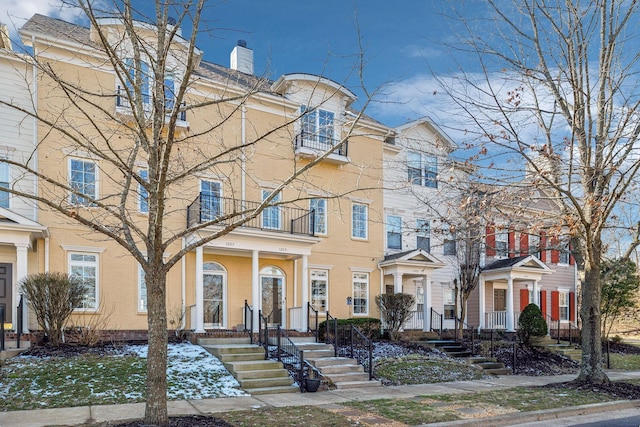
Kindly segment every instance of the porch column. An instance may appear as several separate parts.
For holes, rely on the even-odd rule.
[[[514,332],[514,306],[513,283],[513,279],[509,273],[507,280],[507,290],[506,313],[506,332]]]
[[[483,277],[480,277],[478,286],[479,310],[479,328],[484,330],[485,326],[485,319],[486,315],[485,310],[486,310],[485,305],[485,282]]]
[[[395,273],[393,274],[394,282],[394,293],[402,293],[402,282],[403,274],[401,273]]]
[[[539,293],[538,282],[537,280],[534,280],[533,285],[532,291],[533,293],[533,303],[540,307]]]
[[[16,269],[16,281],[13,285],[13,304],[12,311],[13,315],[12,322],[17,329],[17,322],[18,316],[17,309],[19,302],[20,296],[18,284],[28,273],[28,244],[15,243],[17,256]],[[22,332],[25,333],[29,332],[28,327],[27,306],[27,302],[25,297],[22,314],[23,318]]]
[[[260,320],[258,315],[261,308],[260,299],[259,272],[259,251],[255,250],[252,253],[252,301],[251,305],[253,309],[253,332],[258,332],[260,325]]]
[[[195,270],[196,278],[196,316],[195,333],[205,333],[204,324],[204,294],[203,271],[203,246],[196,247],[196,272]]]
[[[309,299],[308,262],[308,256],[303,254],[302,261],[302,278],[301,283],[302,311],[302,316],[301,327],[302,331],[308,331],[308,307]]]
[[[428,332],[431,326],[430,306],[431,298],[427,295],[429,290],[430,295],[430,277],[425,275],[423,283],[423,299],[422,303],[423,307],[423,331]]]

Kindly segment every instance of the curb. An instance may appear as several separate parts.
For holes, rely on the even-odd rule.
[[[640,408],[640,401],[636,400],[632,401],[626,400],[621,401],[607,402],[570,407],[567,407],[544,410],[516,413],[481,419],[471,419],[447,422],[424,424],[423,427],[443,427],[447,426],[476,427],[489,427],[510,426],[524,423],[560,419],[575,416],[634,408]]]

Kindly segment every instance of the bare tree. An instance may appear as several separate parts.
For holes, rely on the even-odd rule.
[[[91,34],[72,31],[64,37],[77,37],[78,52],[73,62],[82,64],[84,75],[51,56],[37,52],[29,59],[37,70],[39,90],[48,93],[35,111],[5,100],[1,103],[37,120],[42,131],[40,144],[27,159],[1,159],[22,174],[36,176],[40,183],[38,192],[23,191],[17,187],[7,189],[11,194],[33,200],[71,223],[78,223],[118,244],[135,258],[144,271],[147,293],[149,351],[147,368],[145,422],[151,425],[166,425],[168,421],[166,398],[167,326],[166,290],[168,271],[189,252],[228,233],[259,216],[265,209],[304,200],[302,193],[313,167],[344,146],[347,140],[360,132],[361,112],[351,111],[345,116],[340,140],[311,160],[286,163],[277,186],[260,204],[235,206],[233,210],[212,214],[177,229],[170,224],[184,224],[190,178],[202,172],[218,173],[230,182],[236,179],[252,151],[262,144],[285,141],[293,159],[291,129],[300,116],[286,111],[281,122],[268,124],[267,129],[253,129],[242,142],[226,139],[225,127],[236,126],[254,96],[268,88],[267,80],[242,74],[198,69],[201,53],[196,46],[196,39],[203,27],[204,0],[156,0],[153,17],[146,17],[127,0],[97,10],[98,1],[77,0],[72,4],[81,9],[91,25]],[[99,194],[70,183],[64,173],[35,167],[32,159],[38,154],[57,153],[65,156],[77,151],[98,160],[104,183]],[[209,96],[194,88],[204,72],[216,73],[219,85]],[[182,118],[185,113],[199,114],[197,122],[185,131]],[[145,200],[147,213],[144,219],[134,213],[139,200]],[[105,75],[116,76],[118,89],[114,94],[112,77],[105,85],[101,80]],[[167,255],[167,249],[181,240],[186,242],[179,250]],[[130,110],[126,115],[112,111],[115,103]],[[182,38],[180,27],[192,28],[189,38]],[[198,234],[211,225],[219,226],[215,232]],[[338,92],[332,93],[313,94],[328,99]],[[290,188],[294,197],[281,196]],[[110,25],[103,26],[103,18],[109,18]],[[172,86],[167,85],[167,79],[175,79]],[[353,173],[365,170],[354,166]]]
[[[515,174],[523,174],[525,169],[515,166],[523,162],[537,175],[534,184],[543,188],[563,208],[562,216],[556,219],[558,235],[565,232],[571,238],[576,261],[583,273],[581,308],[583,358],[578,382],[609,383],[603,370],[601,343],[601,283],[600,274],[601,256],[608,250],[602,235],[610,227],[626,229],[621,257],[628,258],[638,246],[637,212],[628,224],[621,223],[617,213],[626,203],[636,200],[637,180],[640,163],[638,152],[638,116],[640,104],[637,82],[639,58],[634,44],[634,31],[639,22],[638,1],[595,0],[579,2],[568,0],[528,0],[507,2],[488,0],[491,18],[466,18],[462,12],[458,17],[470,35],[464,44],[456,46],[468,59],[472,54],[482,70],[479,74],[459,73],[450,80],[441,79],[441,83],[459,109],[464,110],[473,123],[466,130],[478,129],[477,138],[484,165],[491,167],[490,175],[497,178],[493,185],[513,185]]]

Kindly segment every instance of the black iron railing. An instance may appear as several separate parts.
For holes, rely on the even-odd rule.
[[[238,199],[224,198],[202,192],[187,208],[187,227],[212,221],[212,225],[226,226],[238,221],[244,215],[250,214],[262,204],[258,202],[244,201]],[[266,208],[258,215],[243,223],[242,227],[294,234],[314,236],[314,211],[305,209],[282,206],[271,206]]]
[[[244,305],[244,311],[243,315],[244,321],[244,332],[248,332],[250,340],[250,344],[253,344],[253,308],[249,305],[247,300],[245,298]]]
[[[315,341],[316,343],[319,342],[319,312],[313,306],[310,302],[308,302],[307,317],[307,321],[308,331],[314,333]]]
[[[334,356],[337,357],[338,355],[339,340],[338,339],[338,319],[331,316],[329,312],[326,312],[326,320],[325,343],[328,344],[332,344],[334,347]]]
[[[131,109],[131,104],[126,92],[124,88],[118,86],[116,96],[116,106],[122,108],[127,109]],[[152,100],[151,96],[147,94],[143,94],[142,99],[145,112],[151,111],[152,105]],[[180,110],[178,114],[178,120],[182,121],[186,121],[186,102],[182,102],[180,105]],[[167,99],[165,103],[165,110],[168,116],[173,109],[175,104],[175,101],[171,99]]]
[[[268,328],[269,320],[269,316],[264,316],[261,309],[258,312],[259,325],[258,330],[258,344],[264,348],[265,356],[264,355],[266,361],[269,357],[269,333]]]
[[[373,377],[373,342],[356,327],[352,324],[342,325],[338,325],[338,319],[331,316],[327,312],[325,342],[334,345],[335,351],[334,355],[337,357],[341,356],[353,358],[357,360],[359,364],[363,365],[371,380]]]
[[[294,137],[294,145],[296,150],[304,147],[323,152],[328,151],[340,143],[340,140],[320,135],[309,133],[305,133],[304,131]],[[348,145],[347,141],[345,141],[334,150],[332,154],[347,157],[347,149]]]
[[[17,317],[16,340],[16,347],[20,349],[20,338],[22,333],[24,322],[24,295],[21,295],[19,303],[17,309]]]
[[[547,323],[549,336],[557,340],[557,344],[560,344],[561,340],[567,341],[571,344],[579,344],[581,339],[580,330],[570,321],[561,321],[557,319],[553,319],[549,314],[545,314],[545,319]]]
[[[289,337],[284,329],[280,325],[266,329],[270,358],[280,361],[289,372],[290,376],[298,383],[301,392],[306,392],[306,379],[309,378],[321,379],[321,374],[317,370],[304,359],[304,351],[299,349]]]
[[[5,306],[4,304],[0,304],[0,351],[4,351],[5,349]]]
[[[431,331],[437,332],[441,335],[442,335],[443,329],[443,315],[439,313],[432,308],[431,307],[430,314],[431,320],[430,325]]]

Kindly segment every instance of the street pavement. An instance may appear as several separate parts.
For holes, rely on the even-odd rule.
[[[444,383],[334,390],[314,393],[267,394],[263,395],[180,401],[168,401],[169,416],[190,415],[205,415],[231,411],[248,410],[268,407],[340,405],[350,401],[359,401],[390,398],[409,399],[417,396],[462,393],[504,389],[519,386],[537,386],[573,380],[576,375],[565,375],[536,377],[513,375],[480,380]],[[132,420],[142,418],[144,414],[144,403],[84,406],[79,407],[0,412],[0,427],[76,426],[99,422]],[[640,401],[620,401],[608,403],[530,412],[525,412],[499,417],[434,424],[428,424],[432,427],[443,426],[503,426],[555,419],[584,414],[623,410],[640,407]],[[619,371],[611,370],[606,372],[611,380],[640,379],[640,371]]]

